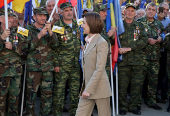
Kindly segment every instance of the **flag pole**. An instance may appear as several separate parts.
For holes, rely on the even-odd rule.
[[[56,13],[58,13],[58,5],[56,6]],[[57,0],[55,0],[57,2]],[[58,4],[58,3],[57,4]]]
[[[59,1],[60,0],[56,0],[55,5],[50,16],[48,20],[49,23],[51,19],[57,6]]]
[[[117,116],[119,113],[118,112],[119,108],[118,103],[118,66],[116,66],[116,112]]]
[[[5,26],[7,30],[8,28],[8,11],[7,0],[4,0],[5,12]],[[6,40],[6,42],[9,42],[9,37],[7,37]]]
[[[76,17],[76,21],[78,19],[77,16],[78,18],[76,8],[74,6],[74,12]]]
[[[25,67],[24,74],[23,86],[22,95],[22,101],[21,108],[21,112],[20,116],[22,116],[23,112],[24,99],[25,89],[25,85],[26,73],[26,60],[25,62],[25,66],[24,69]]]
[[[112,60],[111,47],[111,43],[110,46],[110,68],[111,72],[110,70],[111,76],[111,82],[112,96],[112,104],[113,116],[115,116],[115,111],[114,98],[114,93],[113,80],[113,75],[112,64]]]

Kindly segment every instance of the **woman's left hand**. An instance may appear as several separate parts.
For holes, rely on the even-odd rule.
[[[82,93],[82,98],[85,98],[90,96],[90,93],[89,93],[85,91]]]

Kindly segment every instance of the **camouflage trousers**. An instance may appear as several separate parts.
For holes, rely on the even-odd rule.
[[[20,90],[21,78],[21,76],[17,76],[13,77],[0,77],[0,116],[18,116],[18,102]],[[6,115],[6,102],[7,94],[9,94],[8,105],[8,111]]]
[[[49,71],[49,72],[47,71],[45,72],[27,72],[27,77],[26,81],[27,85],[27,94],[26,109],[29,113],[30,112],[32,111],[35,115],[34,108],[35,100],[37,96],[37,92],[40,85],[41,96],[40,113],[41,116],[46,115],[50,115],[52,107],[52,97],[53,81],[53,72]],[[28,114],[31,116],[34,114]]]
[[[159,64],[159,61],[155,60],[144,60],[143,76],[143,78],[147,78],[148,84],[147,98],[146,100],[149,105],[154,104],[152,103],[156,103],[156,93],[158,81]]]
[[[168,80],[168,89],[167,94],[170,98],[170,52],[169,54],[170,51],[168,51],[167,56],[167,66]],[[170,100],[169,99],[169,101],[170,101]]]
[[[141,86],[138,86],[142,84],[140,83],[143,83],[143,78],[142,74],[143,70],[143,66],[127,65],[129,66],[118,66],[118,77],[119,75],[118,81],[119,93],[118,91],[119,95],[119,109],[121,110],[125,110],[127,111],[128,109],[131,110],[137,109],[138,102],[140,98],[139,99],[140,95],[140,92]],[[130,83],[131,83],[130,87],[131,85],[130,91],[131,95],[130,102],[128,103],[126,102],[127,96],[127,88],[129,84]]]
[[[69,88],[70,92],[70,102],[71,102],[69,110],[70,114],[70,116],[75,116],[78,105],[79,97],[78,98],[79,94],[80,80],[80,68],[63,67],[60,67],[60,71],[59,73],[55,73],[55,83],[54,88],[53,105],[53,115],[56,116],[62,116],[62,113],[64,105],[65,88],[65,86],[68,79]]]

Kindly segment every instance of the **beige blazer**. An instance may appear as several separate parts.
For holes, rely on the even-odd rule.
[[[91,94],[90,95],[87,99],[95,99],[106,98],[111,96],[111,90],[109,81],[105,68],[107,58],[108,50],[108,43],[104,40],[106,39],[102,38],[100,34],[96,34],[93,38],[86,50],[84,55],[84,49],[83,52],[82,60],[83,68],[83,84],[80,93],[80,97],[84,90],[85,91]]]

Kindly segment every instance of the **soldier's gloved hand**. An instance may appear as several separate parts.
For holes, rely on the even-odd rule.
[[[161,13],[157,14],[157,17],[159,21],[163,21],[161,20],[165,17],[164,13],[160,12]]]
[[[5,47],[8,49],[12,50],[12,46],[11,42],[5,42]]]
[[[90,96],[90,93],[89,93],[85,91],[82,93],[82,98],[85,98]]]
[[[5,29],[1,36],[1,37],[3,40],[8,37],[10,36],[10,30],[9,29]]]
[[[59,71],[59,67],[55,67],[54,70],[57,74]]]
[[[46,28],[50,35],[51,36],[52,36],[51,23],[47,21],[46,22],[44,29],[45,28]]]
[[[47,29],[45,28],[43,28],[37,36],[39,40],[40,39],[42,39],[40,38],[47,34]]]

